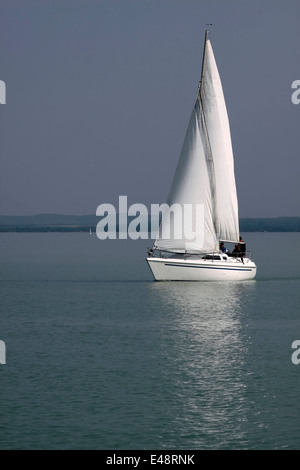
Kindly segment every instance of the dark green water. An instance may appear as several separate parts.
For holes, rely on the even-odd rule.
[[[0,449],[247,449],[300,449],[300,366],[292,363],[292,342],[300,338],[300,276],[299,233],[253,233],[243,234],[259,268],[256,281],[228,283],[155,283],[144,260],[148,242],[118,241],[103,242],[86,233],[62,234],[8,234],[0,234],[0,283],[1,293],[0,338],[6,345],[6,365],[0,365]]]

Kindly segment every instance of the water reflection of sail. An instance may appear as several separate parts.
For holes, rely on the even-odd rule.
[[[201,434],[207,446],[207,436],[210,432],[212,438],[223,438],[225,447],[229,436],[225,434],[230,421],[235,420],[235,436],[231,435],[230,439],[241,441],[246,432],[247,410],[247,401],[245,395],[245,377],[246,371],[244,366],[248,339],[243,336],[243,303],[248,302],[255,287],[255,283],[240,282],[224,286],[224,283],[206,283],[199,288],[198,283],[156,283],[148,286],[163,305],[163,314],[168,325],[168,329],[163,329],[160,343],[165,361],[165,372],[173,383],[173,395],[178,413],[174,418],[176,427],[184,433],[187,423],[193,422],[191,439],[197,448],[201,448]]]

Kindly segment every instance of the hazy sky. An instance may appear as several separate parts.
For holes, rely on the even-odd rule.
[[[102,203],[116,204],[119,195],[128,195],[128,203],[165,203],[176,167],[199,81],[206,23],[213,23],[210,36],[222,81],[230,122],[235,162],[240,217],[300,216],[300,153],[300,106],[292,103],[292,82],[300,79],[300,0],[25,0],[0,0],[0,79],[6,83],[6,105],[0,105],[0,215],[30,215],[40,213],[95,214],[97,206]]]

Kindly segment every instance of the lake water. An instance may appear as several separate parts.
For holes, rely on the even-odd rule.
[[[145,260],[148,241],[100,241],[96,236],[85,233],[34,233],[30,234],[0,233],[0,279],[1,293],[0,338],[6,345],[6,365],[0,365],[0,449],[96,449],[117,450],[166,449],[300,449],[300,366],[292,362],[292,342],[300,339],[300,276],[299,233],[248,233],[243,236],[258,266],[257,278],[253,281],[218,283],[154,282]]]

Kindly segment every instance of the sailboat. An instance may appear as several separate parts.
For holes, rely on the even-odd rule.
[[[220,250],[220,242],[238,245],[240,241],[237,192],[235,180],[233,155],[229,123],[222,86],[211,43],[207,29],[205,36],[201,76],[195,100],[179,160],[170,190],[166,205],[168,209],[163,213],[159,229],[154,243],[146,259],[156,281],[213,281],[254,279],[257,267],[248,252],[234,254],[226,253]],[[189,211],[190,217],[174,217],[174,208],[181,209],[183,214],[185,207],[193,208]],[[189,229],[181,230],[184,224],[189,218]],[[195,215],[191,223],[191,213],[198,215],[195,223]]]

